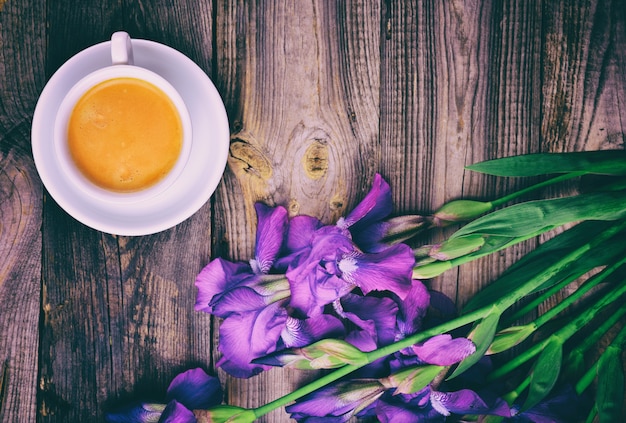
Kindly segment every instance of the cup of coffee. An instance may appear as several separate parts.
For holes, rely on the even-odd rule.
[[[110,45],[111,65],[98,69],[79,80],[67,93],[61,102],[54,122],[54,146],[59,165],[69,182],[81,192],[105,202],[130,203],[144,200],[165,191],[179,176],[185,167],[190,154],[192,141],[192,126],[189,112],[181,96],[169,82],[155,72],[134,64],[132,42],[127,32],[117,32],[112,35]]]

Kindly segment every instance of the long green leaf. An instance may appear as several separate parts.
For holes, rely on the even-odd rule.
[[[450,239],[472,235],[485,235],[511,237],[518,237],[554,228],[569,223],[585,220],[596,220],[611,221],[626,217],[626,194],[622,192],[602,192],[555,199],[531,201],[514,205],[491,213],[467,224],[451,235]]]
[[[596,399],[596,405],[600,422],[619,422],[622,416],[622,406],[624,399],[624,379],[623,364],[621,358],[622,350],[613,346],[609,346],[603,354],[598,364],[598,381]]]
[[[464,307],[463,312],[474,310],[483,307],[496,301],[501,297],[503,292],[508,292],[514,289],[526,281],[531,279],[548,266],[578,247],[588,242],[589,238],[596,235],[609,226],[603,222],[582,222],[547,241],[528,253],[512,266],[495,281],[490,284],[473,296]],[[568,271],[558,274],[559,280],[572,273]],[[572,266],[585,264],[584,260],[580,263],[572,264]],[[590,262],[588,270],[596,267]],[[610,250],[601,249],[608,253]]]
[[[599,151],[560,153],[541,153],[515,156],[481,162],[467,166],[467,169],[474,171],[497,176],[509,176],[514,177],[533,176],[556,173],[583,172],[598,174],[621,175],[626,175],[626,150],[605,150]]]
[[[560,372],[563,352],[563,340],[553,334],[541,352],[532,371],[528,395],[522,409],[527,410],[536,405],[548,395],[556,383]]]

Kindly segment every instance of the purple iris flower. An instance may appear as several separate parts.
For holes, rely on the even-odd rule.
[[[481,395],[469,389],[460,389],[462,390],[451,392],[442,392],[431,389],[430,396],[430,403],[432,407],[442,415],[447,416],[452,414],[495,415],[506,417],[511,417],[511,412],[507,403],[503,400],[496,397],[487,399],[485,394]]]
[[[464,415],[468,414],[475,415],[496,415],[504,417],[510,417],[510,411],[507,403],[498,398],[486,400],[475,392],[467,389],[454,392],[440,392],[427,387],[417,393],[393,395],[388,393],[379,400],[375,408],[376,415],[381,422],[388,423],[397,423],[410,421],[417,422],[444,422],[450,414]]]
[[[221,403],[223,396],[222,388],[218,379],[207,374],[200,368],[188,370],[176,376],[169,385],[165,398],[166,404],[141,402],[130,404],[106,415],[106,421],[111,422],[121,423],[128,422],[167,422],[176,423],[197,422],[191,410],[202,409],[208,409]]]
[[[214,314],[214,309],[222,297],[231,291],[243,286],[250,287],[262,295],[267,296],[267,292],[264,292],[265,285],[262,276],[268,274],[277,258],[286,233],[287,223],[287,210],[282,207],[271,208],[258,202],[255,206],[258,218],[258,225],[255,258],[248,263],[234,263],[218,258],[210,262],[198,275],[195,282],[198,292],[195,306],[196,310]]]
[[[411,289],[411,280],[414,257],[412,250],[407,245],[401,244],[391,247],[379,253],[364,253],[357,248],[346,231],[336,226],[324,226],[315,232],[310,241],[310,247],[305,254],[300,253],[299,259],[291,265],[286,275],[290,283],[291,293],[290,307],[302,317],[316,315],[322,313],[323,307],[342,297],[357,287],[365,294],[374,291],[391,291],[403,299]]]
[[[328,385],[314,392],[303,397],[294,404],[286,407],[286,411],[291,414],[291,417],[301,423],[329,422],[340,423],[346,422],[356,415],[367,410],[385,391],[385,387],[375,379],[362,379]]]

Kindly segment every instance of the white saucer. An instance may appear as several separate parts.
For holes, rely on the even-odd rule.
[[[92,228],[112,234],[133,236],[152,234],[172,227],[185,220],[201,208],[210,198],[220,181],[226,165],[230,136],[227,115],[219,93],[207,75],[192,61],[180,52],[162,44],[146,40],[132,39],[135,64],[149,69],[165,78],[175,87],[185,101],[191,117],[193,138],[188,164],[178,178],[168,189],[156,196],[128,205],[112,204],[87,195],[78,194],[64,177],[56,157],[52,138],[56,112],[62,100],[71,87],[87,74],[111,64],[110,41],[95,45],[80,52],[64,63],[50,79],[41,94],[34,113],[32,128],[32,147],[35,164],[44,185],[56,202],[74,218]]]

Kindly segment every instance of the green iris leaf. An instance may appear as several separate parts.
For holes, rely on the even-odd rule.
[[[528,395],[522,409],[527,410],[537,404],[547,396],[555,385],[559,375],[561,366],[563,351],[563,341],[559,336],[552,335],[538,357],[531,375]]]
[[[515,156],[481,162],[467,166],[466,168],[473,171],[498,176],[520,177],[559,173],[580,172],[611,175],[626,175],[626,150],[604,150],[599,151],[560,153],[541,153]]]

